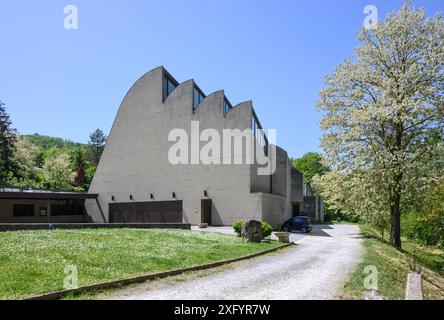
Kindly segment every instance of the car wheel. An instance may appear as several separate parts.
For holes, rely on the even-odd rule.
[[[307,229],[304,227],[302,228],[301,229],[302,234],[303,233],[307,233]]]
[[[282,228],[282,231],[285,232],[290,232],[290,229],[289,228],[285,226],[285,227]]]

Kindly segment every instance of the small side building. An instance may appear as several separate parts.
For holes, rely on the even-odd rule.
[[[85,209],[84,204],[86,199],[90,199],[93,201],[97,198],[97,194],[77,192],[27,189],[6,187],[0,187],[0,224],[41,224],[64,223],[87,223],[92,221]]]

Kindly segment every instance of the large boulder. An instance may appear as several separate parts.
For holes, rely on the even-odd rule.
[[[241,233],[242,237],[246,239],[250,242],[254,242],[259,243],[263,238],[262,230],[262,226],[261,222],[254,220],[249,220],[243,224]]]

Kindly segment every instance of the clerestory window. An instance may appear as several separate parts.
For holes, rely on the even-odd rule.
[[[258,144],[262,147],[265,154],[266,155],[268,155],[268,139],[263,130],[258,120],[256,115],[253,112],[253,114],[251,122],[251,128],[253,137],[255,138]]]
[[[166,74],[164,75],[163,92],[163,100],[165,100],[172,92],[177,86],[178,84],[175,80]]]
[[[224,101],[224,114],[227,114],[232,108],[232,106],[230,102],[225,98]]]
[[[196,109],[199,105],[205,98],[205,96],[201,90],[196,86],[195,85],[193,92],[193,111],[196,110]]]

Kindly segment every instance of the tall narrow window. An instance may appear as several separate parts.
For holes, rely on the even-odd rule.
[[[267,157],[268,155],[268,147],[269,143],[268,142],[268,138],[264,135],[265,142],[264,147],[264,152]]]
[[[193,110],[197,110],[196,109],[203,100],[204,100],[205,96],[199,88],[195,86],[193,92]]]
[[[229,101],[225,98],[224,101],[224,114],[227,114],[232,108],[232,106]]]
[[[165,74],[164,76],[163,93],[163,100],[164,100],[171,94],[173,90],[177,87],[178,83],[173,79],[169,76]]]
[[[268,139],[265,134],[255,114],[253,113],[252,119],[252,123],[251,128],[253,137],[254,137],[259,145],[263,148],[265,155],[268,155]]]

